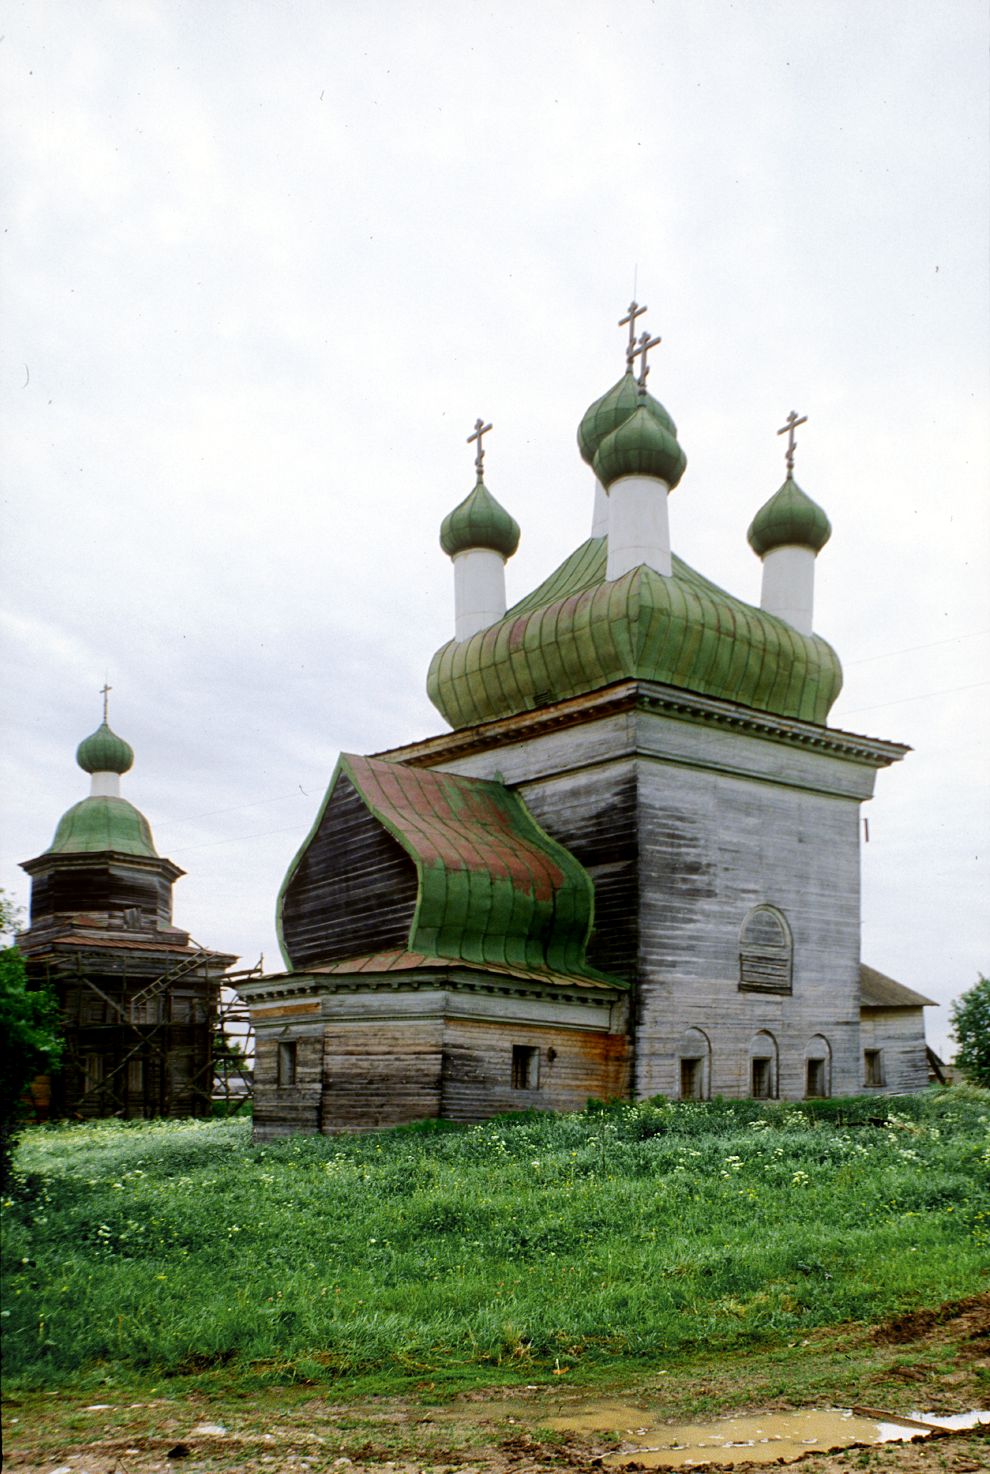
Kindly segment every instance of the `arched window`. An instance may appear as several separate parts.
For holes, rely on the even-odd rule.
[[[743,990],[789,994],[792,990],[792,969],[793,945],[789,927],[782,913],[774,907],[765,904],[755,907],[745,918],[740,933],[739,956],[739,987]]]
[[[832,1051],[827,1039],[822,1035],[814,1035],[805,1050],[805,1094],[807,1098],[825,1098],[831,1095],[831,1065]]]
[[[775,1099],[778,1094],[778,1047],[773,1035],[767,1031],[759,1031],[751,1040],[749,1048],[751,1091],[752,1097],[758,1099]]]
[[[678,1049],[680,1099],[685,1100],[699,1100],[708,1099],[710,1095],[711,1044],[703,1030],[691,1027],[681,1037]]]

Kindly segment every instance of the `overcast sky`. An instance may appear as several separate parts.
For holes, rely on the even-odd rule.
[[[774,434],[792,408],[810,417],[798,436],[797,480],[829,513],[835,534],[818,560],[816,626],[839,650],[846,681],[832,724],[912,745],[908,759],[879,775],[864,852],[863,960],[945,1003],[986,972],[990,609],[987,18],[985,0],[495,0],[6,0],[2,26],[2,621],[6,694],[2,885],[27,901],[20,862],[46,849],[60,814],[89,790],[73,751],[100,720],[99,687],[110,677],[112,725],[137,751],[122,791],[150,818],[159,849],[189,872],[176,886],[176,919],[203,943],[278,965],[272,914],[280,880],[311,822],[339,751],[372,752],[445,729],[423,691],[429,656],[453,631],[452,572],[436,541],[441,518],[474,483],[468,435],[478,414],[488,417],[486,483],[522,525],[522,547],[507,569],[510,601],[530,589],[589,532],[593,488],[573,439],[582,412],[623,369],[621,317],[635,288],[661,337],[649,384],[676,420],[689,468],[670,505],[674,550],[735,594],[758,603],[760,568],[744,539],[752,514],[783,480],[783,442]],[[948,1009],[929,1012],[929,1037],[944,1046]]]

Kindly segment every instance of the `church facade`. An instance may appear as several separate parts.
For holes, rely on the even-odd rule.
[[[842,685],[838,656],[813,629],[815,560],[831,534],[827,517],[793,479],[796,415],[788,419],[787,477],[754,518],[747,538],[764,565],[760,608],[736,600],[672,552],[666,502],[687,467],[672,417],[647,389],[649,336],[635,337],[637,303],[620,325],[630,328],[624,376],[583,415],[578,450],[596,474],[592,534],[531,594],[506,610],[503,567],[517,547],[520,529],[484,484],[483,422],[476,424],[476,486],[442,524],[441,544],[454,566],[455,634],[431,662],[427,690],[451,731],[371,758],[342,757],[316,821],[288,873],[277,904],[285,971],[244,985],[256,1029],[255,1130],[262,1137],[290,1130],[368,1129],[434,1115],[470,1121],[515,1108],[571,1109],[597,1098],[805,1097],[924,1086],[927,1074],[920,996],[906,991],[864,1014],[860,944],[860,805],[871,797],[878,770],[903,758],[907,748],[828,727],[828,713]]]

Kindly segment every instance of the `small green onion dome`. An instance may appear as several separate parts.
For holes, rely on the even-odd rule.
[[[686,467],[686,457],[676,438],[676,430],[665,411],[666,425],[647,405],[641,404],[637,409],[600,442],[592,463],[596,474],[607,489],[622,476],[638,475],[661,478],[671,490],[679,483]]]
[[[761,557],[773,549],[787,545],[796,545],[810,548],[817,554],[831,537],[831,525],[824,511],[789,476],[784,484],[758,511],[747,532],[748,541],[755,552]]]
[[[121,797],[91,796],[77,803],[65,813],[59,823],[48,853],[94,853],[111,852],[156,858],[157,854],[148,820],[130,803]]]
[[[494,550],[505,558],[511,557],[517,550],[520,538],[519,525],[479,480],[471,492],[443,521],[440,534],[440,545],[448,557],[470,549],[483,548]]]
[[[107,772],[123,774],[133,766],[134,754],[129,744],[112,732],[107,723],[103,722],[95,732],[81,742],[77,750],[76,759],[79,766],[88,773]]]

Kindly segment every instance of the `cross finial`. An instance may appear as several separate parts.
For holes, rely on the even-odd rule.
[[[101,690],[101,694],[103,698],[103,720],[104,724],[108,724],[108,700],[109,692],[113,689],[106,680],[104,686]]]
[[[478,446],[475,465],[478,481],[483,481],[483,470],[484,450],[482,437],[493,428],[491,423],[485,424],[480,417],[475,423],[474,433],[467,437],[467,444],[477,441]]]
[[[660,336],[650,337],[648,333],[644,331],[635,347],[635,354],[640,355],[640,372],[638,383],[640,391],[645,393],[646,379],[649,372],[646,356],[650,349],[660,344],[662,340]]]
[[[635,320],[648,310],[646,306],[640,306],[634,299],[630,305],[626,316],[617,323],[620,327],[628,325],[629,331],[626,352],[627,371],[632,371],[633,362],[637,352],[635,334]]]
[[[796,445],[795,432],[797,427],[807,422],[808,416],[798,417],[796,412],[792,410],[787,418],[786,424],[777,431],[778,435],[788,433],[788,443],[786,455],[786,462],[788,478],[793,478],[794,454]]]

